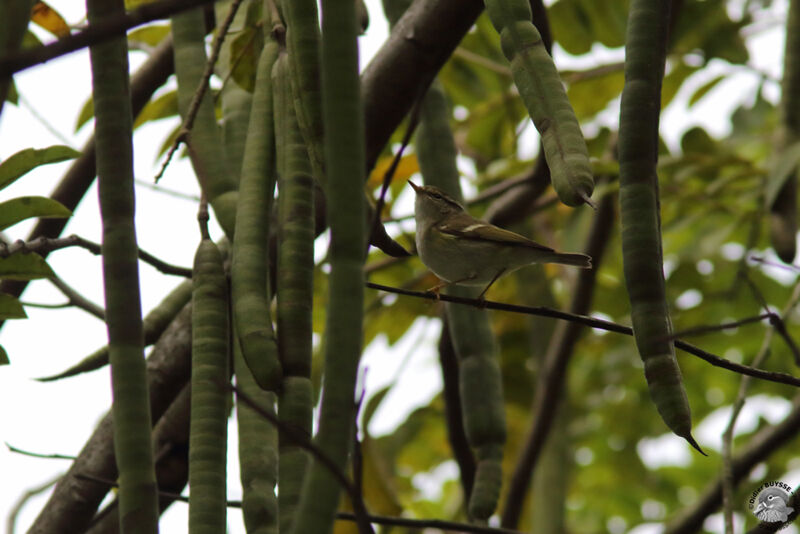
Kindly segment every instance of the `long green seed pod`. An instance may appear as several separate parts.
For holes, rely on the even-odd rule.
[[[279,201],[280,243],[277,280],[278,317],[278,340],[282,364],[287,375],[309,377],[311,368],[312,340],[312,317],[314,253],[314,227],[313,196],[314,184],[306,148],[300,133],[293,107],[289,106],[276,106],[276,114],[285,113],[284,127],[278,134],[278,147],[282,147],[284,164],[279,183]],[[283,93],[291,98],[291,89],[288,79],[288,69],[280,69],[286,63],[278,62],[277,84],[283,85]]]
[[[302,493],[304,476],[309,464],[309,455],[304,449],[291,440],[281,438],[279,448],[280,491],[278,499],[280,532],[290,532],[298,514],[298,509]],[[283,381],[279,402],[279,417],[284,426],[293,429],[293,433],[311,439],[312,429],[312,417],[314,402],[313,386],[310,378],[301,376],[286,376]]]
[[[341,470],[345,467],[350,447],[355,414],[354,395],[362,341],[363,317],[365,218],[364,203],[353,201],[363,196],[364,170],[364,127],[359,87],[356,13],[354,0],[322,0],[322,82],[325,156],[328,185],[327,189],[328,215],[331,230],[329,294],[325,336],[325,363],[317,445]],[[291,533],[325,534],[331,531],[341,489],[337,480],[323,464],[315,460],[310,466],[304,481],[302,496]]]
[[[513,78],[530,116],[541,136],[545,156],[551,171],[552,183],[561,201],[570,206],[577,206],[585,202],[591,204],[590,196],[595,188],[585,141],[555,66],[543,43],[541,35],[531,21],[532,14],[528,0],[486,0],[487,11],[494,26],[500,34],[503,53],[510,62]]]
[[[786,39],[784,57],[784,70],[782,82],[782,97],[780,106],[782,127],[780,132],[778,160],[788,150],[793,150],[795,145],[800,138],[800,1],[791,0],[786,25]],[[792,263],[796,255],[796,237],[798,229],[797,182],[797,166],[796,163],[773,199],[769,199],[770,217],[770,236],[772,245],[779,257],[786,263]]]
[[[226,531],[226,454],[227,432],[227,395],[220,383],[228,378],[228,346],[229,342],[227,284],[220,252],[211,240],[203,238],[195,255],[193,271],[191,407],[189,453],[189,481],[191,492],[189,511],[189,530],[194,534],[220,534]]]
[[[292,91],[295,96],[294,103],[301,132],[306,144],[313,173],[321,187],[325,187],[322,113],[320,85],[320,55],[319,48],[320,38],[317,5],[316,0],[283,0],[282,5],[287,28],[286,38],[289,55]]]
[[[656,171],[661,84],[665,60],[665,49],[670,3],[666,0],[635,0],[631,2],[627,31],[625,71],[625,84],[622,94],[619,141],[620,177],[620,208],[624,273],[630,301],[632,322],[636,343],[642,360],[651,396],[663,420],[671,430],[702,452],[691,434],[691,414],[672,340],[672,327],[666,302],[660,229],[659,197]]]
[[[242,487],[242,512],[247,534],[278,534],[278,501],[275,494],[278,472],[278,433],[276,427],[245,403],[237,402],[236,412],[238,425],[240,476]],[[263,390],[257,383],[245,362],[238,344],[234,344],[234,369],[236,377],[237,388],[251,399],[258,403],[263,410],[274,413],[275,409],[276,396],[275,392]],[[281,485],[281,496],[283,493],[283,485]]]
[[[149,346],[156,342],[169,324],[183,307],[191,299],[192,285],[191,280],[185,280],[169,293],[161,303],[150,311],[143,320],[144,346]],[[50,376],[36,379],[43,382],[53,381],[92,371],[101,368],[109,363],[108,346],[104,346],[83,359],[63,372]]]
[[[265,45],[259,60],[250,124],[242,167],[242,173],[231,269],[233,306],[237,334],[244,357],[256,381],[262,388],[272,391],[278,391],[281,379],[281,371],[276,342],[269,311],[269,299],[267,295],[269,224],[275,181],[275,161],[273,119],[273,99],[270,75],[278,54],[278,45],[270,39]]]
[[[504,405],[501,376],[488,314],[483,310],[448,303],[446,309],[450,334],[459,362],[459,388],[461,393],[462,413],[467,440],[475,453],[477,462],[472,492],[469,496],[468,510],[471,518],[484,521],[494,513],[499,497],[502,479],[502,454],[506,436]],[[458,199],[462,199],[456,162],[457,151],[449,125],[448,103],[438,83],[434,83],[423,101],[416,147],[421,171],[426,184],[440,187]],[[471,297],[477,295],[471,288],[448,288],[448,293]]]
[[[188,148],[193,167],[208,200],[214,209],[215,216],[228,237],[232,237],[235,223],[236,193],[236,177],[227,170],[227,161],[215,115],[212,96],[207,90],[201,102],[190,133],[188,137]],[[196,9],[175,15],[171,18],[174,43],[175,70],[178,83],[178,100],[181,117],[185,118],[191,101],[202,78],[207,59],[205,51],[204,31],[205,23],[202,9]]]
[[[103,267],[107,325],[112,378],[115,456],[119,474],[120,524],[122,532],[158,532],[157,490],[151,441],[151,419],[143,351],[143,333],[138,274],[138,252],[134,222],[135,206],[133,176],[132,117],[129,90],[127,44],[123,36],[90,47],[96,134],[96,158],[103,232]],[[87,4],[89,24],[97,24],[106,19],[121,16],[125,10],[123,0],[89,0]]]
[[[299,128],[292,96],[290,76],[291,51],[288,60],[283,55],[276,65],[273,81],[276,93],[275,108],[277,139],[277,146],[282,155],[280,159],[278,213],[280,242],[277,278],[277,312],[278,342],[284,378],[279,405],[279,413],[282,422],[307,436],[311,433],[313,400],[311,383],[313,278],[314,260],[314,223],[313,200],[314,183],[308,152]],[[289,532],[294,521],[307,463],[307,454],[292,440],[280,439],[280,456],[281,490],[279,496],[281,531]]]

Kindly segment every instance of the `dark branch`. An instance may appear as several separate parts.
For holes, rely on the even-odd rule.
[[[32,252],[45,256],[56,250],[75,246],[83,248],[95,255],[102,255],[102,246],[97,243],[87,240],[76,235],[72,235],[62,238],[56,238],[40,237],[28,242],[18,240],[8,245],[0,244],[0,257],[7,257],[17,252],[28,253]],[[193,271],[189,268],[176,266],[163,261],[149,253],[139,248],[139,258],[165,274],[180,276],[191,278]]]
[[[430,300],[438,300],[466,305],[516,313],[547,317],[575,322],[594,328],[632,336],[632,328],[613,322],[545,307],[524,306],[485,300],[481,300],[442,294],[401,289],[374,283],[367,281],[366,286],[370,288]],[[772,382],[780,383],[800,388],[800,378],[783,373],[770,372],[729,361],[699,348],[682,340],[675,340],[675,347],[704,360],[712,365],[741,374]]]
[[[79,32],[44,46],[24,50],[0,58],[0,79],[55,58],[124,34],[127,30],[159,19],[163,19],[175,14],[210,3],[212,0],[163,0],[159,2],[148,3],[121,16],[110,17],[102,22],[94,24]]]

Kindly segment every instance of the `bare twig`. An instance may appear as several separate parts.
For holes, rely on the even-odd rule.
[[[66,455],[58,454],[46,454],[36,453],[15,447],[5,441],[5,444],[9,451],[13,453],[36,458],[47,459],[71,460],[75,460],[75,456]]]
[[[73,234],[62,238],[54,238],[40,237],[28,242],[18,240],[8,246],[0,242],[0,259],[18,252],[28,253],[33,252],[44,256],[53,251],[75,246],[83,248],[95,255],[103,254],[101,245]],[[139,248],[138,252],[140,259],[165,274],[191,278],[191,269],[170,264]]]
[[[796,365],[800,366],[800,350],[787,330],[782,316],[775,314],[771,314],[769,319],[771,325],[779,336],[785,341],[793,356]],[[745,270],[741,275],[750,288],[754,296],[759,302],[766,312],[771,312],[768,303],[758,287],[747,274]]]
[[[354,506],[360,499],[356,486],[327,454],[305,435],[294,427],[283,422],[273,413],[266,410],[246,394],[228,382],[220,382],[220,386],[230,390],[236,397],[238,401],[242,401],[251,409],[276,427],[282,436],[286,437],[289,443],[296,445],[310,453],[312,457],[326,468],[346,492],[351,500],[357,515],[356,521],[359,526],[359,532],[372,531],[366,516],[366,511],[363,507]]]
[[[124,34],[127,30],[158,19],[162,19],[178,13],[210,3],[210,0],[164,0],[157,2],[147,3],[120,16],[111,17],[100,23],[91,25],[84,30],[71,36],[60,39],[48,45],[30,49],[26,49],[0,58],[0,78],[8,77],[15,73],[58,57],[92,45],[97,44]]]
[[[188,107],[186,116],[159,172],[155,179],[156,183],[162,177],[174,154],[182,142],[188,142],[189,135],[203,98],[209,86],[209,81],[212,75],[221,50],[222,46],[242,0],[233,0],[224,20],[218,28],[212,44],[211,52],[207,61],[203,75]]]
[[[522,512],[526,494],[538,460],[559,410],[564,392],[567,367],[583,329],[578,322],[562,322],[557,325],[550,339],[538,377],[528,431],[513,470],[501,519],[501,525],[507,528],[517,527]],[[614,220],[614,196],[605,196],[602,200],[584,250],[600,266],[610,238]],[[598,270],[581,270],[572,289],[571,312],[578,314],[585,314],[590,310]]]
[[[60,474],[38,485],[24,491],[10,509],[6,521],[6,530],[7,534],[15,534],[17,520],[19,513],[28,501],[32,498],[48,490],[63,476]]]
[[[733,521],[733,499],[734,489],[733,458],[732,454],[734,430],[738,418],[745,403],[752,377],[742,376],[737,396],[734,402],[729,422],[722,436],[722,468],[721,479],[723,514],[726,533],[732,534],[734,530]],[[770,353],[769,347],[774,333],[780,331],[784,324],[781,316],[769,319],[773,328],[766,331],[760,348],[752,363],[754,367],[762,365]],[[800,284],[796,284],[792,294],[782,313],[783,318],[788,316],[797,304],[800,297]],[[765,300],[756,286],[746,275],[745,279],[762,304],[766,308]]]
[[[57,276],[53,275],[49,279],[52,284],[67,297],[70,305],[80,308],[104,322],[105,320],[105,310],[79,293],[79,292],[67,284]]]
[[[415,101],[411,110],[407,127],[402,140],[401,145],[394,157],[391,164],[384,174],[381,188],[378,200],[374,208],[374,212],[367,236],[367,253],[372,240],[372,236],[375,232],[380,222],[381,213],[385,204],[385,196],[402,158],[402,156],[410,141],[411,137],[419,122],[420,111],[424,93],[422,93]]]
[[[717,325],[700,326],[675,332],[670,338],[673,339],[698,335],[719,331],[737,328],[749,324],[776,317],[778,316],[770,311],[768,311],[759,315],[742,319],[736,321],[724,322]]]
[[[481,300],[442,294],[401,289],[374,283],[367,281],[366,286],[370,288],[430,300],[438,300],[472,306],[517,313],[547,317],[580,323],[590,327],[632,336],[632,328],[613,322],[545,307],[524,306],[485,300]],[[800,378],[783,373],[766,371],[735,363],[710,353],[682,340],[675,340],[675,347],[704,360],[712,365],[741,374],[755,377],[763,380],[800,387]]]

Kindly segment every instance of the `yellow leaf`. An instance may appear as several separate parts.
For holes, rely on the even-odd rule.
[[[393,177],[393,181],[399,181],[406,182],[414,173],[419,172],[419,165],[415,154],[410,154],[402,157]],[[385,174],[390,167],[394,158],[392,155],[380,158],[371,173],[368,182],[368,188],[372,189],[381,185]]]
[[[126,0],[124,2],[126,10],[131,10],[139,7],[145,4],[152,3],[157,0]]]
[[[59,38],[70,35],[70,29],[65,20],[57,11],[44,2],[38,1],[32,8],[31,20],[39,26]]]

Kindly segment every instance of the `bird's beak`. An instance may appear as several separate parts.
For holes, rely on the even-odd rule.
[[[420,193],[422,189],[423,188],[419,186],[409,180],[408,183],[414,189],[415,193]]]

